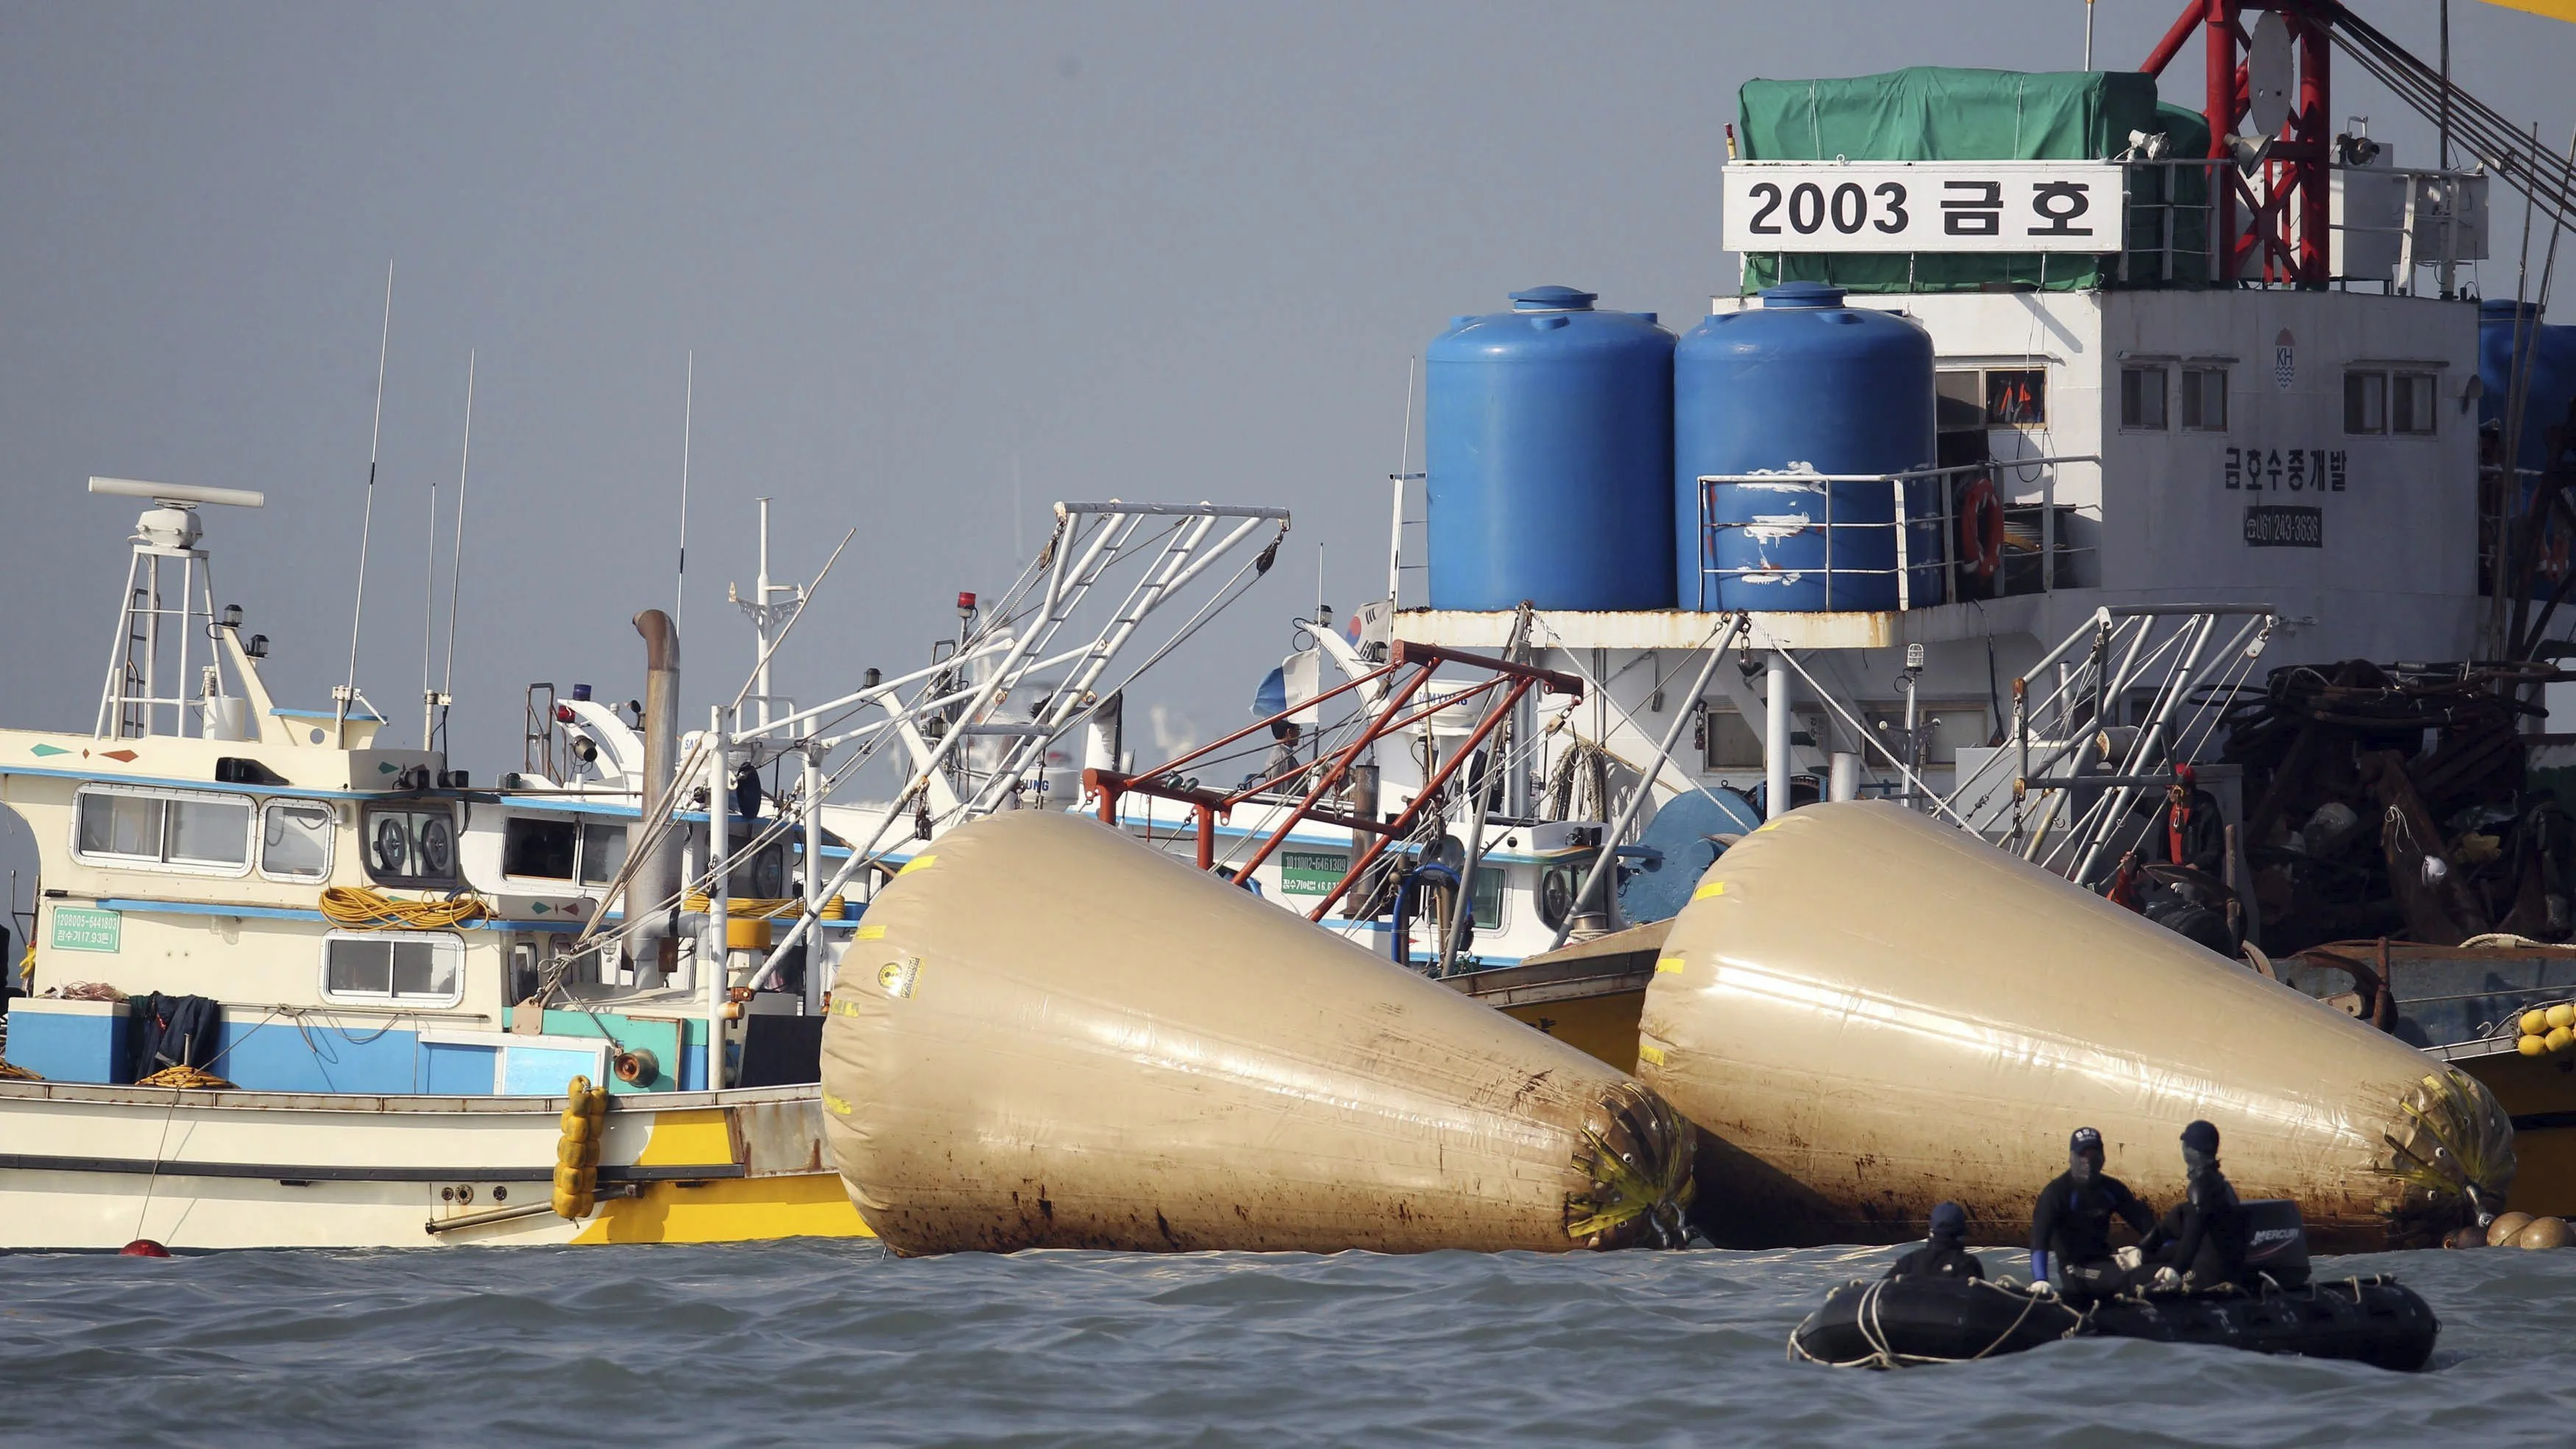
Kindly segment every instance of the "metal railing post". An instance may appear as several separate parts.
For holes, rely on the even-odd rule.
[[[1891,479],[1895,519],[1895,551],[1897,574],[1897,601],[1899,612],[1910,611],[1910,571],[1908,567],[1908,532],[1905,503],[1905,479]]]

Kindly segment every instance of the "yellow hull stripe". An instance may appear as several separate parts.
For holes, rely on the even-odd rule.
[[[660,1113],[655,1117],[647,1144],[634,1163],[640,1166],[675,1166],[734,1163],[735,1158],[724,1110],[719,1108]]]
[[[820,1173],[765,1178],[712,1180],[691,1187],[669,1182],[645,1183],[637,1196],[605,1200],[573,1239],[574,1244],[751,1242],[797,1237],[872,1237],[836,1173]]]

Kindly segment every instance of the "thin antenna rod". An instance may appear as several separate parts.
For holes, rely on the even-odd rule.
[[[1395,607],[1399,598],[1405,476],[1410,468],[1410,436],[1415,394],[1417,359],[1409,356],[1403,432],[1398,468],[1392,476],[1393,503],[1389,553],[1389,585],[1388,600],[1391,608]]]
[[[394,279],[394,262],[389,259],[381,329],[379,367],[371,433],[370,458],[362,523],[362,536],[347,674],[343,688],[335,694],[335,745],[345,744],[345,726],[355,695],[355,671],[360,645],[365,581],[371,534],[373,494],[378,470],[382,407],[390,330],[390,308]]]
[[[684,398],[683,466],[680,493],[678,556],[673,617],[675,626],[681,624],[684,618],[685,578],[691,445],[693,417],[694,350],[688,353]]]
[[[421,747],[425,752],[434,749],[436,698],[432,685],[436,620],[435,597],[435,547],[439,513],[437,475],[431,473],[428,484],[427,527],[424,540],[424,604],[422,678],[423,724]]]
[[[461,580],[462,533],[466,505],[472,417],[475,389],[476,354],[469,349],[469,376],[455,521],[445,665],[440,691],[442,698],[442,726],[444,722],[444,709],[452,700],[453,659],[457,628],[458,591]]]

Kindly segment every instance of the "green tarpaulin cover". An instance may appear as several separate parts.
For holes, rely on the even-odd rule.
[[[2109,159],[2129,149],[2132,131],[2167,133],[2175,157],[2197,157],[2207,152],[2207,124],[2197,113],[2159,105],[2153,77],[2127,72],[2030,73],[1936,67],[1916,67],[1842,80],[1748,80],[1739,97],[1739,135],[1745,159],[1883,161]],[[1913,254],[1761,254],[1745,257],[1748,292],[1786,280],[1821,280],[1861,291],[1972,290],[1995,284],[2025,284],[2056,290],[2119,285],[2117,262],[2072,255]],[[2188,168],[2179,173],[2174,214],[2177,282],[2199,282],[2206,276],[2202,175]],[[2140,172],[2131,177],[2129,239],[2132,253],[2161,248],[2165,216],[2162,172]],[[2161,285],[2160,257],[2133,258],[2136,285]]]

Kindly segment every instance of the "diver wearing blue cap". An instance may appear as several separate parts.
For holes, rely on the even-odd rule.
[[[2124,1183],[2104,1173],[2105,1152],[2099,1131],[2088,1126],[2078,1128],[2069,1139],[2069,1170],[2047,1184],[2034,1208],[2031,1244],[2031,1271],[2034,1291],[2054,1292],[2049,1273],[2054,1266],[2071,1297],[2105,1297],[2120,1293],[2128,1284],[2128,1272],[2115,1259],[2109,1240],[2110,1221],[2117,1215],[2143,1236],[2155,1226],[2154,1215]]]
[[[1886,1278],[1925,1277],[1982,1280],[1985,1276],[1981,1263],[1963,1244],[1968,1221],[1963,1207],[1955,1202],[1947,1201],[1937,1204],[1930,1213],[1928,1241],[1899,1259],[1887,1272]]]

